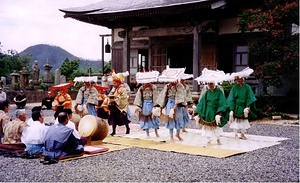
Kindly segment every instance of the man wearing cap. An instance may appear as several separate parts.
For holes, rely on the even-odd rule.
[[[84,86],[82,86],[79,90],[76,99],[75,109],[79,105],[85,105],[85,106],[87,109],[89,114],[95,116],[97,116],[96,107],[98,104],[98,92],[96,88],[88,81],[84,81]]]
[[[0,102],[7,100],[7,97],[5,92],[4,92],[2,87],[0,87]]]
[[[62,112],[58,114],[58,121],[59,123],[52,126],[49,129],[45,136],[44,144],[45,146],[43,152],[43,156],[45,156],[45,158],[43,162],[43,164],[50,164],[58,162],[57,158],[68,155],[74,155],[83,153],[84,148],[83,147],[83,146],[79,144],[79,140],[73,135],[73,129],[70,128],[65,125],[67,125],[69,121],[68,115],[66,112]]]
[[[17,109],[23,109],[25,107],[26,103],[26,95],[25,95],[23,90],[20,90],[19,94],[18,95],[13,98],[15,99],[13,99],[17,107]]]
[[[26,122],[26,113],[25,109],[20,109],[16,111],[16,119],[9,123],[4,127],[4,138],[2,143],[5,144],[11,144],[22,145],[21,138],[22,133],[27,126],[28,126]]]

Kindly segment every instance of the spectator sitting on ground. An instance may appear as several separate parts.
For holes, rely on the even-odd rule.
[[[9,106],[9,102],[6,100],[2,102],[0,102],[0,139],[2,139],[4,136],[4,130],[3,130],[6,124],[10,122],[11,120],[10,116],[8,114]],[[1,142],[2,140],[0,140],[0,144]]]
[[[82,145],[79,144],[79,140],[73,135],[73,129],[70,128],[65,125],[67,125],[69,121],[68,114],[65,112],[60,112],[58,115],[58,121],[59,123],[52,126],[51,125],[45,136],[44,144],[45,148],[44,149],[43,154],[45,157],[43,161],[41,162],[44,164],[49,164],[56,163],[58,162],[57,158],[68,155],[75,155],[83,153],[84,149]]]
[[[41,105],[42,109],[44,109],[51,110],[52,108],[52,102],[54,101],[54,97],[53,97],[51,92],[49,91],[46,97],[42,100],[42,104]]]
[[[7,98],[7,97],[5,92],[4,92],[2,87],[0,87],[0,102],[2,102],[8,99]]]
[[[32,113],[36,111],[41,112],[41,113],[43,116],[43,112],[41,111],[42,109],[42,107],[40,106],[36,106],[32,108],[31,111]],[[30,125],[33,121],[32,117],[27,120],[27,124]]]
[[[26,122],[26,113],[25,109],[21,109],[16,111],[16,119],[9,123],[4,127],[4,138],[2,143],[4,144],[8,144],[19,145],[24,146],[24,145],[21,141],[21,137],[22,133],[27,126],[28,126]]]
[[[33,123],[32,121],[27,128],[23,131],[21,138],[21,142],[25,144],[26,145],[26,149],[25,150],[28,154],[30,159],[33,158],[38,158],[41,154],[43,152],[43,148],[44,138],[46,133],[48,129],[48,127],[44,125],[44,118],[41,112],[39,111],[34,111],[32,114]]]
[[[17,109],[23,109],[25,107],[26,103],[26,95],[25,95],[23,90],[20,90],[19,94],[18,95],[13,98],[15,99],[13,99],[17,107]]]

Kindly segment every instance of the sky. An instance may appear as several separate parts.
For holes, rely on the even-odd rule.
[[[7,53],[7,50],[14,50],[19,53],[31,46],[38,44],[47,44],[61,47],[75,56],[86,59],[97,60],[101,60],[101,39],[100,34],[111,34],[111,30],[103,27],[78,21],[71,18],[64,18],[64,13],[58,10],[61,9],[84,6],[102,1],[100,0],[0,0],[0,39],[2,52]],[[105,53],[104,58],[105,61],[110,61],[111,55]],[[108,38],[110,44],[110,38],[106,36],[105,43],[106,44]]]

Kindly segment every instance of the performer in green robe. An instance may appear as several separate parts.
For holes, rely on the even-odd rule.
[[[221,146],[220,136],[223,132],[221,127],[222,127],[227,123],[228,115],[228,107],[226,99],[222,90],[217,87],[214,83],[210,82],[208,85],[208,89],[202,96],[196,108],[196,112],[197,112],[200,118],[199,123],[203,125],[202,131],[204,136],[208,138],[207,146],[211,145],[211,138],[216,136],[217,140],[217,144]]]
[[[247,84],[244,83],[244,79],[242,77],[236,76],[235,80],[237,83],[231,90],[227,99],[230,109],[230,115],[229,122],[231,123],[230,128],[234,130],[235,135],[235,139],[239,139],[238,134],[237,135],[238,130],[241,130],[241,138],[243,139],[247,139],[245,135],[247,129],[251,127],[248,120],[248,116],[252,118],[256,118],[256,115],[254,114],[255,108],[255,104],[256,98],[253,92],[251,87]]]

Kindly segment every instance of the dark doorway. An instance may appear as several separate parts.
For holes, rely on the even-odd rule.
[[[192,44],[189,45],[185,44],[183,45],[179,45],[168,47],[167,52],[167,64],[172,68],[186,68],[185,73],[192,74],[193,72],[193,49]]]

